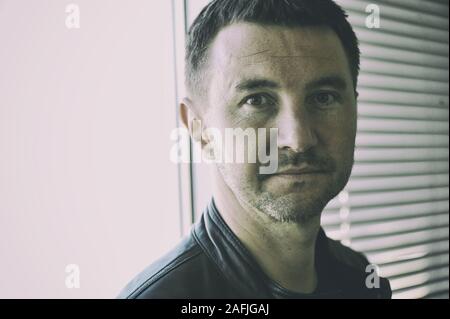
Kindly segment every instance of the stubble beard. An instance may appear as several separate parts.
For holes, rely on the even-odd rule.
[[[325,189],[318,195],[311,198],[304,198],[296,192],[280,195],[274,194],[268,191],[264,191],[260,185],[257,188],[254,181],[253,184],[246,176],[238,170],[222,165],[218,165],[218,170],[225,183],[231,190],[242,207],[250,207],[253,211],[268,216],[275,223],[306,224],[312,220],[320,218],[323,210],[329,202],[340,193],[347,183],[351,174],[353,162],[351,166],[339,174],[336,180],[327,185]]]

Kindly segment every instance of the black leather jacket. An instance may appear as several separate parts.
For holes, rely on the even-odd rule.
[[[327,238],[323,230],[319,232],[316,247],[316,267],[319,282],[317,290],[314,294],[306,295],[292,292],[287,290],[268,278],[250,254],[222,219],[212,200],[204,212],[200,220],[193,226],[189,235],[169,253],[151,265],[128,284],[120,294],[118,298],[146,299],[150,298],[167,299],[221,299],[236,298],[256,299],[279,298],[391,298],[391,291],[388,279],[380,278],[379,287],[370,289],[366,287],[366,279],[370,273],[366,273],[367,260],[363,255],[352,250],[333,240]]]

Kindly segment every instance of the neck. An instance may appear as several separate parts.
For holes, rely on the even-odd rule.
[[[315,269],[315,247],[317,235],[320,228],[320,217],[303,224],[291,223],[282,223],[275,221],[270,217],[240,202],[222,180],[220,176],[216,176],[213,191],[215,203],[223,219],[234,233],[256,260],[264,272],[274,281],[288,290],[301,293],[312,293],[317,287],[317,275]]]

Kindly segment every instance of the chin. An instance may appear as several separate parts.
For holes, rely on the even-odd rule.
[[[279,223],[296,224],[300,224],[304,225],[313,220],[320,219],[321,214],[321,210],[316,209],[308,207],[299,207],[295,210],[291,211],[283,211],[285,212],[276,211],[266,212],[274,221]]]
[[[326,204],[323,200],[318,199],[316,200],[310,198],[305,198],[296,194],[290,194],[282,196],[274,196],[273,194],[263,193],[254,200],[250,201],[250,205],[254,207],[257,210],[272,218],[274,222],[287,223],[305,223],[316,218],[320,218],[321,213]]]

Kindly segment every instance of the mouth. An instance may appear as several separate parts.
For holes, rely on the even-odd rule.
[[[324,174],[328,174],[329,172],[323,169],[320,169],[311,167],[307,167],[305,168],[293,168],[282,170],[281,170],[273,175],[276,176],[296,176],[311,175]]]
[[[319,178],[326,175],[330,173],[329,171],[322,169],[308,167],[306,168],[293,168],[282,170],[270,176],[271,177],[281,179],[288,181],[299,181],[306,180],[311,178],[316,179],[314,178]]]
[[[314,179],[319,178],[326,175],[328,173],[322,172],[307,172],[309,173],[293,174],[276,174],[272,175],[272,177],[281,179],[287,181],[304,181],[310,179]]]

